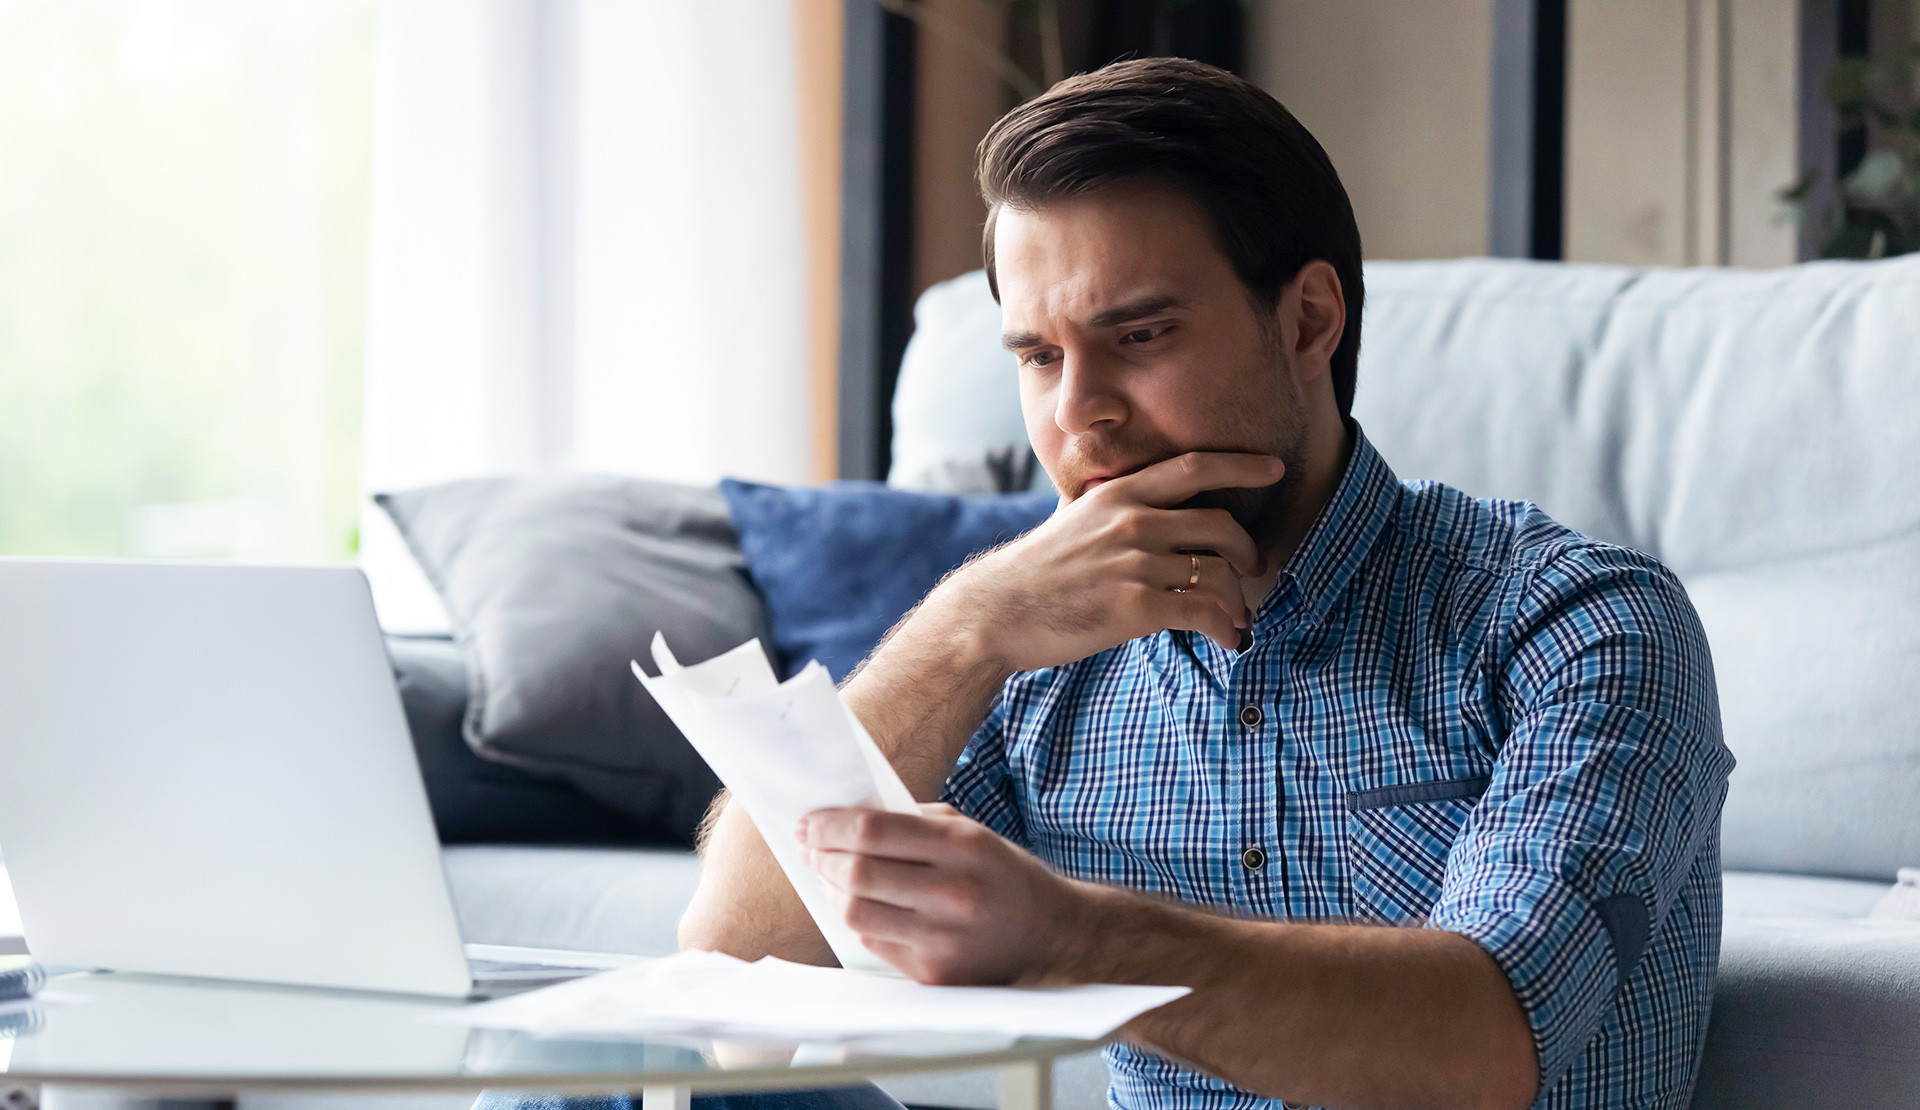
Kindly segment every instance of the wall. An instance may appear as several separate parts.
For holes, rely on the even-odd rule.
[[[1782,265],[1796,260],[1795,233],[1773,195],[1798,175],[1798,5],[1796,0],[1569,0],[1566,255],[1570,260],[1648,265]]]
[[[1795,235],[1772,195],[1798,175],[1798,0],[1569,0],[1565,253],[1570,260],[1638,264],[1772,266],[1795,260]],[[1326,147],[1353,200],[1368,258],[1454,257],[1487,253],[1494,0],[1255,0],[1250,7],[1249,54],[1251,75],[1292,109]]]
[[[1352,197],[1369,258],[1453,257],[1486,254],[1493,0],[1249,0],[1247,27],[1248,74],[1284,102],[1326,147]],[[918,99],[916,117],[916,290],[977,266],[981,214],[971,175],[973,145],[1012,99],[997,78],[953,38],[954,28],[997,46],[1007,43],[1007,7],[1002,0],[926,0],[928,23],[918,37]]]
[[[968,38],[983,48],[1006,49],[1009,7],[1003,0],[926,0],[916,47],[914,286],[916,296],[931,284],[980,268],[984,211],[974,179],[974,154],[979,140],[1014,100],[1008,88],[966,44]]]
[[[792,0],[795,36],[801,192],[806,241],[808,378],[812,420],[812,476],[818,481],[838,477],[838,407],[842,168],[844,119],[843,88],[845,0]]]
[[[1351,195],[1368,258],[1425,258],[1481,255],[1487,251],[1492,0],[1255,0],[1249,5],[1248,42],[1249,75],[1289,108],[1324,146]]]

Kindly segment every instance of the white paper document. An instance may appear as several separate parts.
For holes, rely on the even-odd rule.
[[[716,953],[686,953],[498,1000],[434,1014],[427,1020],[490,1028],[507,1028],[554,1036],[698,1035],[725,1040],[841,1040],[906,1033],[936,1033],[1101,1040],[1136,1016],[1188,994],[1185,986],[957,987],[921,985],[902,978],[794,964],[769,957],[751,964]]]
[[[862,725],[846,706],[826,669],[815,661],[784,683],[778,681],[757,638],[705,662],[683,668],[657,632],[650,647],[661,676],[652,678],[633,662],[635,675],[747,812],[844,968],[897,975],[896,971],[865,948],[833,909],[817,876],[805,866],[793,830],[804,814],[825,807],[864,806],[917,814],[918,805]]]

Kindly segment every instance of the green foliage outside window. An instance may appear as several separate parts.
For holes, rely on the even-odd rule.
[[[366,226],[374,0],[0,0],[0,553],[181,556],[319,560],[351,557],[357,517],[360,399],[366,284]]]
[[[1822,257],[1869,259],[1920,251],[1920,97],[1916,97],[1915,77],[1920,68],[1920,44],[1915,44],[1904,57],[1880,63],[1858,55],[1841,58],[1830,74],[1825,87],[1840,131],[1864,131],[1874,139],[1874,149],[1838,183],[1838,188],[1819,206],[1810,203],[1819,178],[1813,169],[1778,194],[1817,237]]]

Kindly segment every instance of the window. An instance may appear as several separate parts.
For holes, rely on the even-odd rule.
[[[349,559],[356,549],[374,0],[0,0],[0,553],[320,560]]]

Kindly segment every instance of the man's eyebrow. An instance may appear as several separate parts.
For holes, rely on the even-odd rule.
[[[1091,319],[1091,326],[1097,328],[1109,327],[1135,320],[1184,305],[1184,300],[1168,293],[1144,297],[1109,308],[1098,313]]]
[[[1102,311],[1091,318],[1090,326],[1096,328],[1110,327],[1145,317],[1174,308],[1183,307],[1185,303],[1182,298],[1169,294],[1160,294],[1140,298]],[[1029,332],[1011,332],[1003,335],[1002,344],[1005,349],[1015,352],[1040,345],[1044,342],[1038,334]]]

